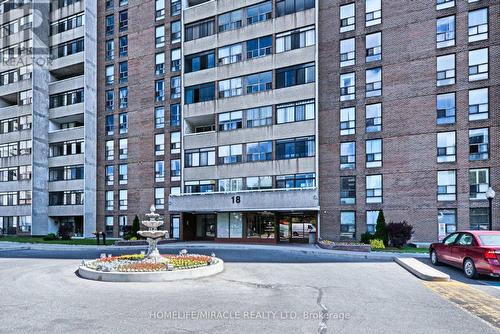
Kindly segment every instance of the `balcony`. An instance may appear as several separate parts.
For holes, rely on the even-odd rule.
[[[76,216],[80,216],[84,214],[84,205],[62,205],[60,206],[49,206],[48,209],[48,215],[52,217]]]
[[[172,195],[169,197],[168,210],[178,212],[227,212],[250,211],[290,211],[319,210],[319,200],[317,188],[306,188],[304,189],[281,189],[250,191],[246,191],[227,193],[212,193],[192,194]]]

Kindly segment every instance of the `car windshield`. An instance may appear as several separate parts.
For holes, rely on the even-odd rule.
[[[485,246],[500,246],[500,235],[480,235],[479,237],[481,241],[481,243]]]

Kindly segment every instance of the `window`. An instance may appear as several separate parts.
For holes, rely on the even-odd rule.
[[[185,67],[185,72],[187,73],[194,72],[211,68],[215,68],[215,51],[211,50],[209,51],[192,55],[186,56]]]
[[[350,39],[345,39],[340,41],[340,67],[350,66],[355,65],[355,59],[356,55],[355,48],[355,38],[348,38]]]
[[[219,81],[218,86],[218,97],[221,98],[225,98],[239,96],[243,94],[243,80],[244,79],[241,77],[230,79]]]
[[[243,9],[239,9],[228,13],[223,14],[218,16],[218,31],[221,32],[237,29],[241,28],[243,24]]]
[[[216,188],[216,181],[214,180],[205,180],[203,181],[193,181],[185,182],[185,193],[201,193],[214,192]]]
[[[128,28],[128,11],[126,10],[119,12],[119,30],[122,31],[126,31]]]
[[[243,48],[241,42],[240,44],[236,44],[224,47],[219,48],[218,51],[218,64],[221,65],[225,65],[234,63],[242,61],[242,52]]]
[[[109,237],[113,237],[113,224],[114,226],[113,216],[106,216],[105,219],[105,228],[106,236]]]
[[[366,214],[366,218],[367,232],[373,234],[376,232],[376,223],[379,215],[379,211],[367,211]]]
[[[340,75],[340,101],[344,101],[353,100],[355,99],[355,73],[353,72],[349,73]]]
[[[489,117],[489,88],[480,88],[482,89],[469,90],[469,120],[472,121],[486,119]]]
[[[249,190],[267,189],[271,189],[273,186],[272,177],[270,176],[262,176],[258,177],[247,177],[246,180],[246,189]]]
[[[171,0],[171,16],[173,16],[180,15],[182,8],[182,2],[179,0]]]
[[[436,44],[437,48],[441,48],[455,45],[455,15],[439,18],[438,18],[436,22]]]
[[[457,209],[438,209],[438,222],[439,240],[443,240],[447,236],[452,233],[456,232],[457,226]]]
[[[79,89],[65,92],[52,95],[49,96],[49,108],[56,108],[81,103],[84,101],[84,92],[83,87]]]
[[[126,57],[128,54],[128,36],[121,36],[119,39],[119,56],[122,57]]]
[[[114,15],[107,15],[105,21],[105,26],[106,35],[113,35],[114,33]]]
[[[119,159],[127,159],[128,157],[128,140],[126,139],[120,139],[119,142]]]
[[[473,230],[488,230],[489,228],[489,209],[487,208],[470,208],[469,218],[470,222],[470,229]]]
[[[105,210],[110,211],[112,211],[114,208],[114,192],[112,191],[106,191],[105,194]]]
[[[172,154],[176,154],[180,153],[181,147],[181,139],[180,132],[171,132],[170,135],[170,153]]]
[[[449,54],[451,55],[437,56],[437,86],[441,86],[450,85],[455,83],[455,54]]]
[[[267,107],[254,108],[246,110],[246,128],[250,128],[262,126],[272,125],[272,106],[265,106]]]
[[[181,193],[181,187],[171,187],[170,190],[170,194],[175,196],[179,196]]]
[[[488,79],[488,48],[480,49],[469,51],[469,81],[474,81]]]
[[[315,188],[315,173],[308,173],[306,174],[298,174],[292,175],[276,176],[276,188],[281,189],[290,189],[311,188]]]
[[[181,168],[180,159],[174,159],[170,161],[170,171],[171,181],[178,181],[180,180],[181,172]]]
[[[105,57],[106,61],[109,61],[114,59],[114,41],[112,40],[107,40],[105,43],[105,50],[106,54]]]
[[[165,205],[165,189],[163,188],[155,188],[155,193],[154,191],[155,199],[155,207],[158,209],[164,209]]]
[[[106,0],[105,4],[105,8],[106,10],[110,10],[114,8],[114,0]]]
[[[341,5],[340,8],[340,33],[350,31],[355,29],[355,3],[349,3],[351,4]]]
[[[242,161],[242,146],[243,145],[240,144],[236,145],[220,146],[218,149],[218,158],[219,164],[229,164],[238,163]]]
[[[218,182],[218,191],[221,192],[235,192],[243,190],[243,179],[241,178],[235,178],[233,179],[220,179]]]
[[[311,46],[315,44],[315,27],[306,27],[300,29],[287,32],[276,35],[276,53],[280,53],[306,47]]]
[[[170,98],[173,99],[180,99],[181,95],[181,78],[180,76],[170,77]]]
[[[369,97],[380,96],[382,91],[382,70],[381,66],[376,68],[366,70],[366,97]]]
[[[382,139],[376,139],[372,140],[367,140],[366,143],[366,167],[369,168],[378,167],[382,167]]]
[[[378,104],[374,104],[366,105],[366,111],[365,109],[366,117],[366,132],[378,132],[382,130],[382,104],[380,103],[376,103]]]
[[[160,160],[155,162],[155,182],[164,182],[165,178],[165,162]]]
[[[469,161],[483,160],[487,160],[489,157],[489,131],[486,127],[482,129],[475,129],[469,130]]]
[[[165,74],[165,53],[163,52],[161,53],[157,53],[155,56],[155,75],[161,75]]]
[[[26,90],[28,91],[23,91],[19,93],[19,104],[20,106],[33,104],[32,103],[32,90]]]
[[[283,88],[298,85],[310,83],[315,81],[315,67],[314,63],[310,63],[306,64],[293,66],[276,70],[276,88]]]
[[[278,17],[313,8],[314,8],[315,4],[315,0],[276,0],[276,16]]]
[[[119,210],[127,210],[128,208],[128,191],[126,190],[119,190]]]
[[[382,175],[369,175],[367,176],[366,177],[366,203],[382,203],[383,192],[382,185]]]
[[[177,43],[181,41],[181,22],[179,21],[175,21],[171,22],[171,44],[173,44]]]
[[[258,58],[272,54],[272,35],[266,36],[246,41],[247,59]]]
[[[185,167],[196,167],[211,166],[215,165],[215,148],[202,148],[204,149],[185,150]]]
[[[349,107],[351,108],[341,108],[340,111],[340,135],[350,135],[355,134],[356,122],[356,111],[354,107]]]
[[[205,84],[188,87],[185,88],[185,104],[189,104],[208,101],[214,100],[215,96],[215,83],[207,83]]]
[[[179,48],[171,50],[171,71],[173,72],[180,71],[181,69],[181,50],[182,49]]]
[[[156,80],[155,83],[155,100],[158,102],[164,101],[165,99],[165,84],[163,79],[159,80]]]
[[[272,141],[264,141],[266,142],[250,143],[246,144],[246,156],[247,162],[261,161],[272,160]]]
[[[128,182],[128,165],[126,164],[123,164],[119,165],[119,184],[122,185],[126,185]]]
[[[303,101],[285,104],[279,105],[276,106],[277,124],[281,124],[286,123],[303,121],[310,120],[315,118],[315,100],[307,100]]]
[[[155,29],[155,44],[156,48],[161,48],[165,46],[165,28],[162,24],[161,26],[157,26]]]
[[[437,0],[436,3],[436,10],[442,10],[440,9],[450,8],[454,6],[455,6],[455,0]]]
[[[473,42],[481,40],[484,40],[488,38],[488,8],[484,8],[468,12],[468,41]]]
[[[366,37],[366,63],[374,61],[381,60],[382,48],[382,41],[381,32],[376,32],[378,33],[367,34]]]
[[[128,88],[126,87],[121,87],[119,90],[119,108],[122,109],[126,109],[128,106]]]
[[[450,171],[438,171],[437,174],[438,189],[437,194],[437,201],[456,201],[456,171],[452,170]]]
[[[110,186],[114,184],[114,166],[112,165],[107,165],[109,166],[105,166],[105,177],[106,185]]]
[[[211,18],[206,20],[186,25],[185,30],[185,42],[209,36],[215,33],[215,18]]]
[[[128,114],[126,113],[120,113],[119,116],[119,133],[122,134],[126,134],[128,131]]]
[[[165,147],[164,142],[165,138],[164,134],[156,134],[155,137],[155,154],[156,156],[160,155],[164,155],[165,149]]]
[[[124,61],[126,62],[123,62],[119,63],[119,80],[120,84],[127,83],[128,81],[128,62]]]
[[[455,107],[455,93],[449,93],[447,94],[438,94],[436,98],[437,118],[437,124],[450,124],[455,123],[455,116],[456,112]]]
[[[342,170],[355,169],[356,155],[356,149],[355,142],[345,142],[340,144],[340,169]]]
[[[246,9],[247,23],[249,25],[264,21],[271,19],[272,13],[272,3],[271,1],[267,1],[253,6],[251,6]]]
[[[347,176],[349,177],[341,177],[340,180],[340,200],[341,204],[355,204],[356,202],[356,177],[352,176]]]
[[[105,125],[106,135],[110,136],[114,134],[114,116],[112,115],[107,115],[105,120],[106,124]]]
[[[180,104],[174,104],[170,106],[170,125],[171,127],[180,126],[181,116],[181,109]]]
[[[110,141],[106,141],[105,146],[105,156],[106,160],[113,160],[114,158],[114,141],[112,140],[108,140]]]
[[[114,65],[108,65],[110,66],[106,66],[105,71],[105,79],[106,85],[112,85],[114,82]]]
[[[164,18],[165,16],[165,0],[155,0],[155,16],[156,20],[160,20]]]
[[[311,157],[315,156],[315,137],[305,137],[303,138],[295,138],[279,140],[276,141],[276,160],[287,159],[302,158],[307,157]]]
[[[469,176],[470,198],[472,200],[483,200],[487,199],[486,194],[487,189],[488,191],[489,185],[489,169],[485,168],[480,169],[471,169],[469,172]]]
[[[456,134],[453,130],[453,132],[442,132],[437,134],[437,163],[450,162],[456,162]]]
[[[342,211],[340,214],[340,238],[343,239],[354,239],[356,234],[356,220],[355,216],[356,212],[354,211]]]
[[[273,77],[272,71],[268,71],[270,72],[266,72],[249,75],[244,78],[244,82],[245,90],[246,94],[254,94],[260,92],[266,91],[272,89],[272,75]]]
[[[226,131],[238,129],[242,128],[243,120],[243,112],[241,111],[235,111],[233,112],[221,113],[218,117],[218,127],[219,131]]]
[[[365,18],[366,26],[372,26],[378,24],[380,24],[382,19],[381,10],[381,0],[367,0],[365,1],[366,7],[366,11]]]

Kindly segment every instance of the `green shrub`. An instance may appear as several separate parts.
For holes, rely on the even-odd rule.
[[[139,237],[138,233],[137,233],[140,229],[140,224],[138,216],[136,215],[133,221],[133,222],[130,235],[132,236],[130,237],[135,237],[134,241],[135,239],[136,241]],[[131,238],[130,240],[132,240]]]
[[[375,239],[379,239],[382,240],[385,246],[388,246],[388,236],[387,225],[385,221],[385,218],[383,210],[380,210],[377,219],[376,226],[376,230],[374,236]]]
[[[72,226],[69,224],[62,223],[59,227],[58,232],[59,237],[63,240],[71,240],[72,235],[73,231],[72,230]]]
[[[59,240],[58,236],[56,234],[52,233],[48,234],[47,236],[43,237],[43,240],[46,241],[50,241]]]
[[[370,244],[371,240],[374,239],[374,235],[368,232],[367,232],[361,235],[361,243],[366,244]]]
[[[137,237],[133,236],[135,237],[132,237],[128,240],[132,241],[136,241],[137,239]]]
[[[384,249],[385,247],[384,242],[382,240],[378,239],[374,239],[370,241],[371,249]]]
[[[387,227],[388,234],[391,245],[395,247],[400,248],[404,246],[411,238],[413,233],[413,226],[409,224],[405,221],[398,223],[390,223]]]

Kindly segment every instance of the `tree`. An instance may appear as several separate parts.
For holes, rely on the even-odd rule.
[[[374,239],[379,239],[383,241],[385,246],[388,246],[388,236],[387,225],[385,221],[385,218],[383,210],[380,210],[377,219],[376,226],[376,230],[374,235]]]
[[[140,238],[139,237],[138,232],[140,229],[140,224],[138,216],[136,215],[133,221],[132,227],[131,229],[131,233],[130,233],[132,237]]]
[[[411,238],[414,231],[413,226],[409,224],[405,221],[398,223],[392,223],[388,224],[387,229],[388,234],[391,245],[392,246],[400,248],[404,246]]]

